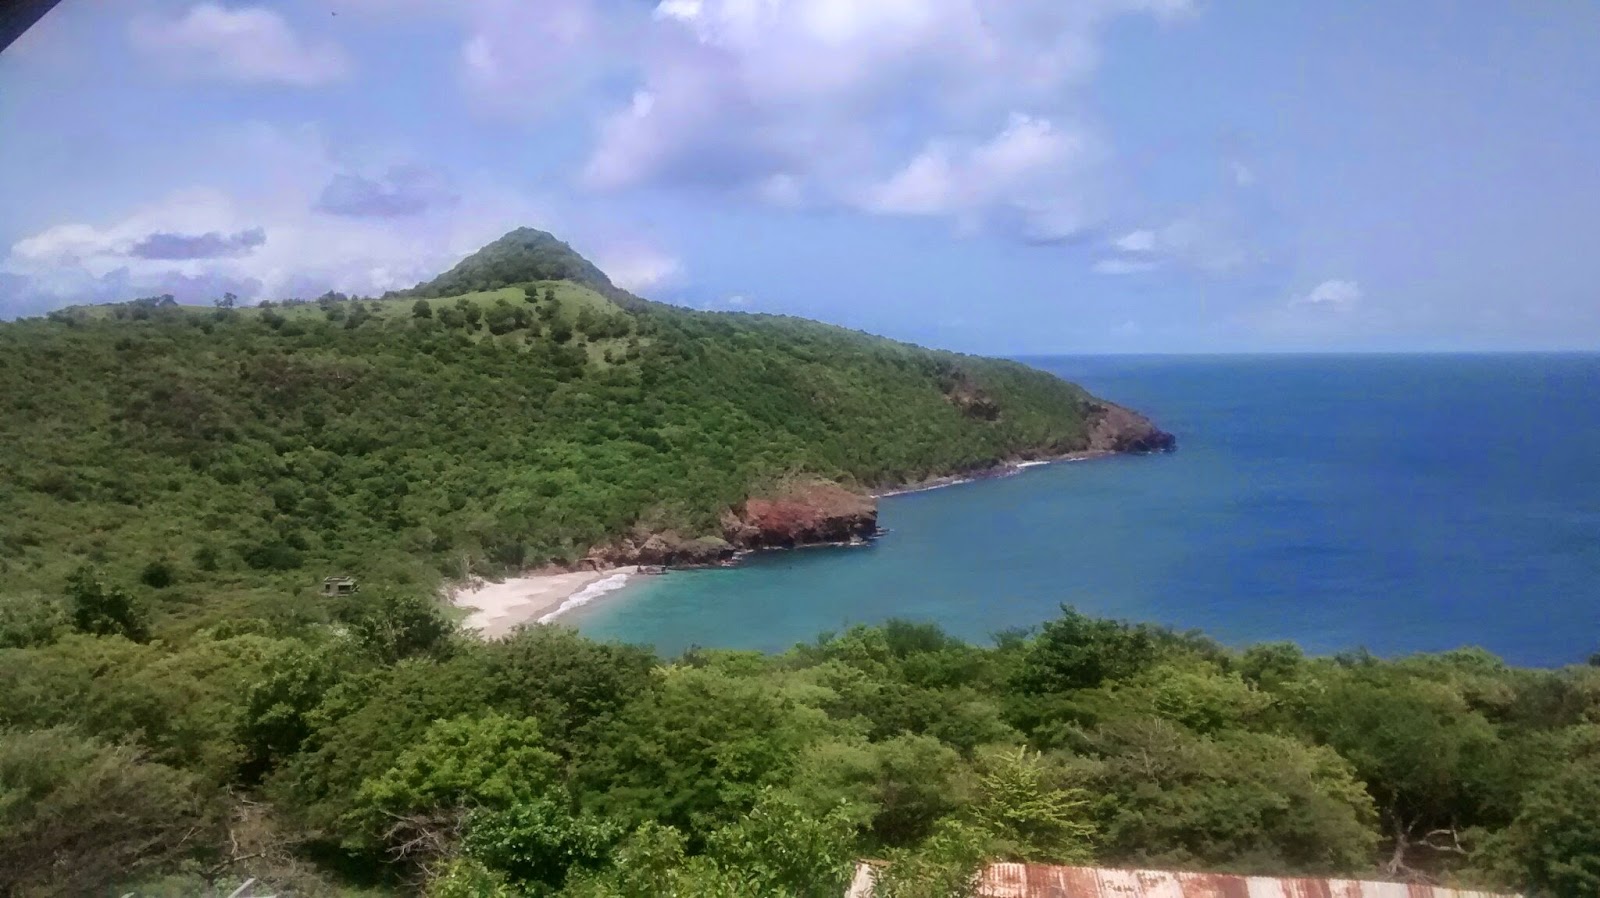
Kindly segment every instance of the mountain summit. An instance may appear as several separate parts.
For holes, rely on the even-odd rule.
[[[511,231],[468,256],[444,274],[419,285],[409,292],[418,297],[441,297],[497,289],[516,284],[537,281],[569,281],[584,285],[603,293],[610,293],[617,290],[605,273],[565,242],[547,232],[522,226]]]

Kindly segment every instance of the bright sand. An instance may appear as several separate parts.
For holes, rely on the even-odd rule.
[[[472,610],[462,625],[467,629],[479,631],[482,637],[492,639],[507,635],[520,625],[527,623],[548,623],[561,614],[624,586],[637,567],[625,567],[612,570],[545,574],[532,574],[460,588],[451,597],[455,605]]]

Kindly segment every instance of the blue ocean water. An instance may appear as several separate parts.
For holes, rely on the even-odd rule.
[[[645,579],[567,619],[594,637],[649,643],[669,655],[692,645],[779,650],[828,630],[895,617],[932,621],[973,641],[1046,620],[1065,602],[1094,614],[1202,630],[1228,644],[1291,639],[1317,654],[1362,647],[1384,656],[1478,644],[1522,665],[1578,663],[1600,649],[1600,355],[1417,355],[1405,356],[1102,357],[1028,359],[1105,397],[1146,412],[1180,439],[1172,455],[1116,458],[1033,468],[1015,476],[885,499],[879,513],[890,533],[871,547],[763,554],[734,569],[677,572]]]

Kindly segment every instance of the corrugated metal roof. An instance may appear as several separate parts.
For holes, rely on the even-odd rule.
[[[1334,879],[1248,877],[1235,875],[1002,863],[990,865],[983,873],[976,893],[979,898],[1519,898],[1521,897],[1412,884]],[[871,898],[874,865],[861,862],[845,898]]]

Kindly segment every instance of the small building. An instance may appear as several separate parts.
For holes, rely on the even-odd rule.
[[[358,589],[357,581],[353,577],[343,576],[326,577],[322,583],[321,592],[323,596],[332,598],[349,596],[355,594]]]
[[[979,898],[1518,898],[1514,896],[1405,883],[1306,878],[1285,878],[1199,873],[1055,866],[1036,864],[997,863],[987,866],[978,877],[975,895]],[[846,898],[871,898],[877,864],[863,862],[858,865]]]

